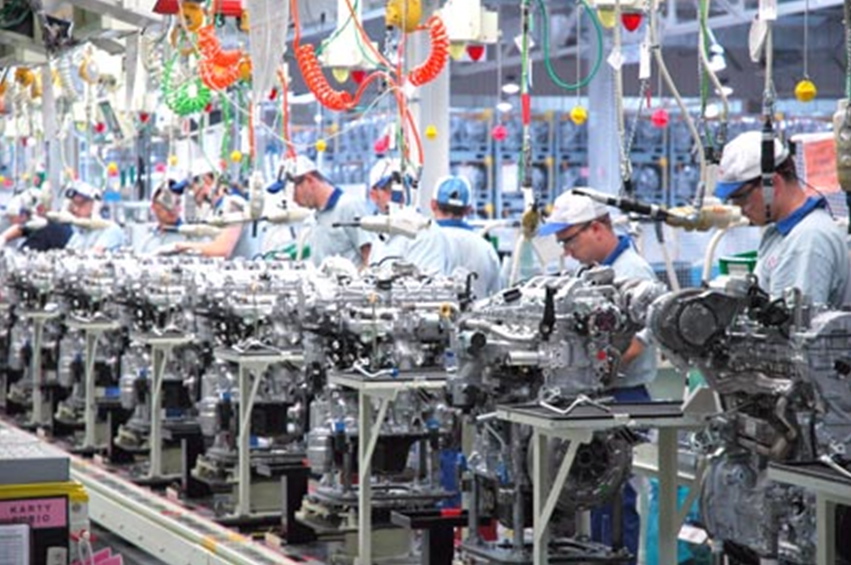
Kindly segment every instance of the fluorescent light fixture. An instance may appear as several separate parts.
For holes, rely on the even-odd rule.
[[[314,122],[317,124],[321,124],[323,121],[323,117],[321,113],[318,113],[314,115]]]
[[[513,82],[508,82],[501,87],[501,91],[505,94],[510,96],[518,94],[520,91],[520,87],[517,83]]]
[[[298,105],[309,104],[315,102],[316,98],[312,92],[307,92],[307,93],[289,96],[288,100],[290,104],[294,105]]]
[[[504,113],[511,111],[513,107],[511,103],[506,101],[501,101],[503,102],[499,102],[496,106],[497,110]]]
[[[716,94],[722,95],[720,94],[722,94],[727,97],[729,97],[734,91],[732,87],[726,85],[721,88],[720,93],[716,88]]]

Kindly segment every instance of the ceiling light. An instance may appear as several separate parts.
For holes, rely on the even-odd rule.
[[[502,92],[507,95],[511,96],[520,93],[520,86],[516,83],[512,82],[508,82],[501,87]]]
[[[506,101],[501,101],[503,102],[499,102],[496,106],[497,110],[504,113],[508,112],[512,110],[512,105],[511,103]]]
[[[716,73],[723,71],[727,67],[725,58],[723,54],[714,53],[711,56],[708,63],[708,69],[713,72]]]
[[[729,97],[734,91],[732,87],[724,85],[720,90],[720,91],[716,89],[715,93],[720,95],[722,94],[727,97]]]

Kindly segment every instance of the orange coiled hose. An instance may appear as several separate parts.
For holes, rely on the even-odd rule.
[[[314,52],[313,45],[305,44],[297,47],[295,53],[296,59],[300,70],[306,84],[309,89],[323,106],[336,111],[342,111],[352,109],[356,102],[348,91],[338,91],[332,88],[322,71],[320,64]]]
[[[449,51],[450,41],[445,24],[441,18],[436,15],[432,15],[427,21],[425,25],[428,29],[431,40],[431,50],[428,58],[420,65],[411,70],[408,75],[408,79],[411,84],[415,86],[419,86],[428,82],[436,78],[442,71],[446,65],[449,57]]]
[[[215,34],[214,25],[202,27],[198,32],[198,48],[204,58],[210,60],[223,67],[228,67],[237,65],[244,54],[239,50],[224,50]]]
[[[235,82],[239,76],[239,66],[221,66],[214,61],[209,59],[202,59],[199,65],[199,74],[202,81],[208,88],[219,91],[224,90]]]

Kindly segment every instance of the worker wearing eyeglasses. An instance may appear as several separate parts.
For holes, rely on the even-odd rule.
[[[760,286],[775,298],[780,298],[785,290],[796,287],[814,303],[840,308],[844,303],[849,273],[849,260],[845,237],[826,209],[826,200],[821,197],[808,197],[800,185],[793,156],[787,145],[774,139],[774,165],[771,188],[763,187],[762,168],[762,132],[753,130],[740,135],[725,146],[720,164],[715,196],[741,207],[744,215],[756,226],[766,226],[758,250],[755,272]]]
[[[355,226],[357,220],[369,214],[365,199],[359,199],[345,193],[339,187],[334,187],[318,169],[316,165],[311,159],[300,155],[284,164],[285,176],[292,188],[292,198],[297,205],[314,210],[314,215],[307,225],[311,230],[307,241],[310,248],[310,259],[317,267],[328,257],[339,256],[349,259],[358,269],[368,266],[375,235]]]
[[[572,257],[584,265],[595,265],[610,266],[614,271],[616,281],[627,279],[657,280],[655,273],[646,260],[638,254],[630,237],[615,232],[606,206],[585,196],[568,191],[557,198],[552,212],[547,221],[539,230],[538,234],[542,236],[554,235],[562,247],[566,256]],[[647,402],[652,401],[646,385],[655,379],[657,370],[657,351],[643,331],[634,337],[621,358],[622,372],[607,393],[614,397],[616,402]],[[622,530],[624,546],[635,556],[638,551],[640,521],[637,511],[635,488],[627,481],[622,492]],[[613,512],[610,504],[592,512],[592,538],[601,543],[612,545],[612,526]]]

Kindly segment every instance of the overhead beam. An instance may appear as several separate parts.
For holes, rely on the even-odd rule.
[[[107,16],[120,21],[140,27],[146,27],[163,22],[162,16],[149,12],[144,12],[124,6],[123,0],[69,0],[72,5],[102,16]]]
[[[712,16],[708,20],[708,26],[714,30],[726,28],[750,23],[757,14],[758,9],[745,9],[727,2],[734,13]],[[843,5],[843,0],[821,0],[809,2],[805,0],[796,0],[791,2],[779,3],[778,8],[778,18],[803,13],[809,8],[811,13],[816,11]],[[452,76],[462,77],[476,75],[480,73],[494,70],[497,63],[493,60],[460,66],[453,65]],[[691,34],[697,34],[699,22],[695,21],[667,23],[661,33],[665,38]],[[551,50],[550,54],[552,60],[577,54],[577,46],[574,45]],[[511,56],[502,56],[502,66],[517,66],[522,62],[519,53]],[[532,62],[539,62],[543,60],[543,50],[537,49],[531,56]],[[641,37],[627,37],[625,43],[640,43]]]

